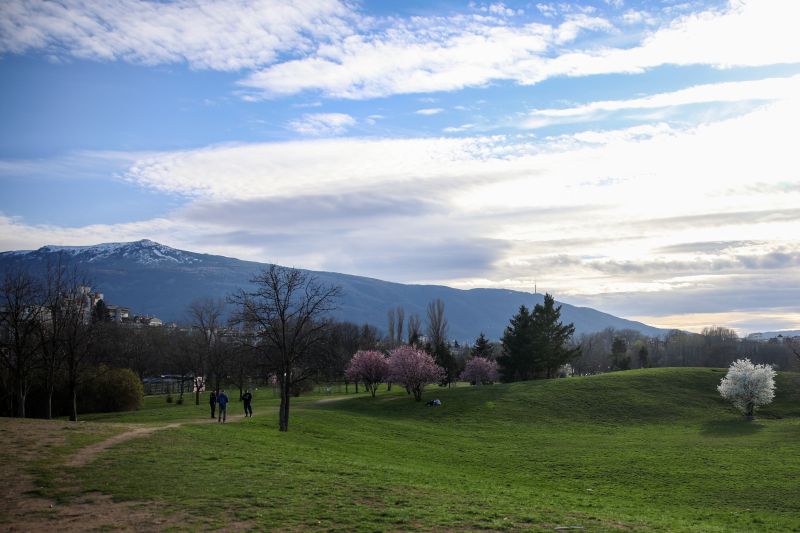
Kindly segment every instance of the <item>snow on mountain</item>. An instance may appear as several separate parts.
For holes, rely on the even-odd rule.
[[[169,263],[187,265],[200,262],[200,259],[180,250],[169,247],[147,239],[133,242],[107,243],[89,246],[63,246],[47,245],[32,252],[10,252],[14,253],[33,253],[38,254],[61,253],[80,260],[91,263],[106,259],[122,259],[142,265],[151,265]]]

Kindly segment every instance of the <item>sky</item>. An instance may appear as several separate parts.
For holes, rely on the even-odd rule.
[[[712,325],[731,327],[741,333],[800,328],[800,3],[795,0],[530,2],[374,1],[314,0],[41,1],[3,0],[0,8],[0,250],[35,249],[44,245],[81,245],[149,239],[177,248],[317,270],[335,271],[393,281],[550,292],[559,300],[660,326],[698,331]]]

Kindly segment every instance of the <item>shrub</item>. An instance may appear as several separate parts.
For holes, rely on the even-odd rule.
[[[114,412],[135,410],[140,408],[143,403],[143,386],[137,375],[130,369],[111,368],[101,365],[85,375],[79,398],[82,412]]]

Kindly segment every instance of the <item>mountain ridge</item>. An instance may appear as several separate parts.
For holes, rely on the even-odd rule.
[[[84,269],[98,290],[104,293],[107,303],[127,306],[137,314],[157,316],[165,321],[185,321],[188,304],[200,297],[223,298],[239,289],[250,286],[249,278],[270,264],[175,249],[147,239],[138,241],[67,247],[50,245],[34,250],[0,252],[0,272],[18,266],[40,271],[59,254],[63,263]],[[543,301],[543,294],[503,289],[484,288],[460,289],[438,285],[405,284],[349,274],[301,269],[317,277],[321,282],[342,286],[343,293],[338,310],[333,317],[358,323],[369,323],[385,331],[387,310],[403,306],[407,318],[416,313],[424,320],[426,304],[437,297],[445,301],[445,314],[450,326],[450,337],[462,341],[472,341],[482,332],[492,339],[499,339],[512,316],[518,311],[520,305],[532,306]],[[616,329],[634,329],[648,335],[663,335],[667,331],[589,308],[559,302],[562,306],[562,321],[575,323],[577,335],[612,327]]]

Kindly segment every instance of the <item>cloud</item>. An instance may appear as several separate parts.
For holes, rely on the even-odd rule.
[[[89,2],[74,0],[29,2],[22,0],[5,0],[0,8],[0,53],[23,53],[34,50],[57,55],[104,61],[120,60],[149,65],[184,62],[195,68],[231,71],[250,69],[277,61],[282,53],[311,52],[321,43],[339,39],[352,33],[353,19],[357,18],[347,4],[336,0],[310,0],[303,2],[289,3],[272,0],[211,0],[163,2],[128,0],[109,2]]]
[[[708,65],[718,68],[771,65],[800,62],[800,41],[793,22],[800,17],[800,5],[790,0],[732,2],[724,9],[715,9],[681,16],[650,32],[631,46],[611,48],[602,39],[593,45],[590,39],[575,43],[579,35],[589,32],[612,32],[616,30],[609,20],[584,14],[567,14],[559,24],[534,23],[511,25],[502,20],[477,21],[463,16],[452,19],[446,27],[442,21],[422,18],[398,23],[387,30],[350,36],[340,43],[322,47],[315,53],[260,69],[242,80],[241,84],[269,95],[284,95],[313,90],[331,97],[359,99],[406,93],[459,90],[465,87],[483,86],[495,80],[509,80],[522,84],[534,84],[553,77],[639,72],[663,65]],[[545,13],[554,14],[552,6],[537,5]]]
[[[314,53],[301,58],[278,63],[252,73],[239,82],[241,86],[263,92],[266,97],[293,94],[308,90],[317,90],[330,97],[358,99],[400,94],[457,90],[466,87],[484,85],[493,80],[518,78],[516,71],[527,61],[552,51],[555,47],[568,44],[584,31],[612,31],[611,23],[601,18],[574,13],[557,25],[534,23],[511,25],[503,20],[476,18],[464,15],[446,18],[416,18],[409,21],[392,21],[393,25],[386,30],[349,36],[339,43],[322,46]]]
[[[288,127],[293,130],[304,135],[318,136],[335,135],[343,133],[350,127],[356,125],[356,120],[349,115],[341,113],[318,113],[316,114],[304,114],[301,118],[289,122]]]
[[[795,237],[800,234],[799,157],[794,132],[800,120],[800,97],[789,93],[738,116],[696,125],[658,125],[541,137],[526,135],[495,135],[402,139],[320,138],[289,142],[218,145],[176,152],[128,154],[127,170],[118,174],[138,186],[183,196],[189,204],[157,219],[134,224],[70,228],[33,226],[8,216],[0,222],[0,247],[9,248],[151,238],[176,247],[324,270],[334,270],[408,282],[437,282],[467,288],[479,286],[532,290],[535,283],[569,302],[583,302],[623,316],[673,315],[695,307],[702,312],[754,307],[765,301],[796,310],[800,250]],[[7,174],[24,173],[31,163],[0,162]],[[458,260],[435,260],[437,252]],[[64,159],[64,176],[73,163]]]
[[[438,114],[444,111],[444,109],[440,108],[423,108],[425,109],[420,109],[416,111],[415,110],[415,114],[424,115],[433,115]]]
[[[662,65],[708,65],[721,68],[800,63],[800,40],[794,26],[800,15],[800,4],[792,0],[750,1],[733,0],[721,9],[712,9],[660,20],[661,26],[615,48],[606,37],[618,31],[611,21],[596,15],[591,9],[579,9],[560,4],[537,4],[538,11],[553,17],[547,24],[495,3],[448,17],[420,16],[408,18],[367,16],[357,10],[357,5],[335,0],[319,0],[290,4],[273,0],[213,0],[162,2],[125,0],[103,3],[75,0],[31,2],[8,0],[0,8],[0,54],[40,51],[53,56],[108,61],[122,60],[145,65],[185,63],[193,68],[243,72],[241,97],[250,100],[315,90],[328,97],[359,99],[401,94],[459,90],[504,80],[533,85],[551,77],[640,72]],[[630,9],[620,19],[622,24],[644,21],[656,27],[657,21]]]
[[[474,128],[476,124],[467,123],[469,124],[463,124],[459,126],[452,126],[444,128],[442,131],[446,133],[457,133],[469,130]]]
[[[520,126],[524,128],[539,128],[557,124],[583,122],[607,118],[608,114],[621,111],[638,110],[649,110],[704,103],[769,101],[785,99],[800,93],[800,76],[782,78],[771,78],[756,80],[708,84],[694,86],[681,90],[625,100],[598,101],[574,107],[558,109],[543,109],[533,111]]]

